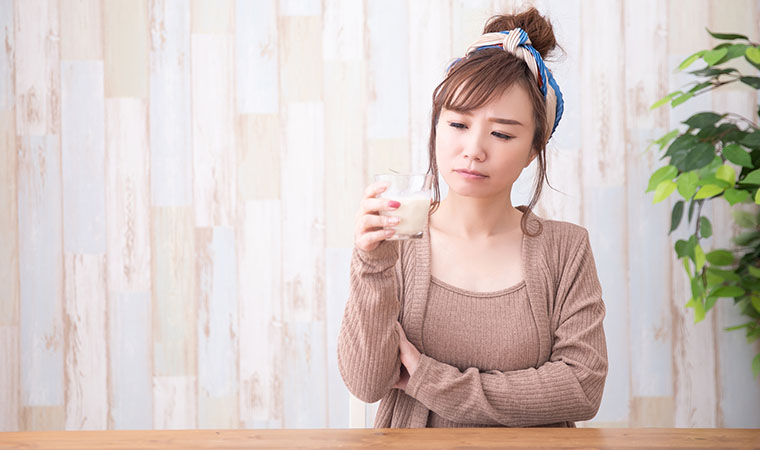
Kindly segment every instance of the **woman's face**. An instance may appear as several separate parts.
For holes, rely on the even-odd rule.
[[[511,193],[511,188],[523,170],[537,155],[532,149],[535,128],[532,104],[528,93],[520,84],[515,84],[500,95],[478,109],[463,113],[442,109],[436,128],[436,158],[438,169],[449,187],[449,191],[453,191],[462,196],[486,198]]]

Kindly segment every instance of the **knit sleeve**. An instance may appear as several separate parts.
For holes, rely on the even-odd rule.
[[[494,425],[521,427],[568,421],[588,420],[595,416],[600,404],[607,371],[607,355],[603,324],[605,309],[587,232],[584,230],[581,242],[563,272],[557,294],[555,314],[559,314],[551,355],[548,361],[539,367],[505,372],[494,371],[480,372],[476,367],[463,371],[422,354],[417,370],[408,381],[406,392],[443,418],[463,424]]]
[[[400,306],[398,283],[395,266],[399,259],[400,246],[399,241],[384,241],[371,253],[354,248],[350,268],[350,294],[346,304],[338,338],[337,355],[339,371],[349,391],[360,400],[370,403],[380,400],[392,387],[398,379],[400,373],[399,336],[395,326],[399,316]]]

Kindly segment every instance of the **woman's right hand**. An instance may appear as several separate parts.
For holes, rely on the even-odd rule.
[[[383,229],[383,227],[389,227],[398,225],[400,218],[393,216],[384,216],[380,215],[380,211],[394,211],[401,205],[398,201],[375,197],[386,190],[389,185],[385,182],[377,182],[370,185],[365,189],[364,196],[361,202],[359,211],[356,216],[356,223],[354,239],[356,248],[369,252],[377,248],[381,242],[391,237],[396,231],[392,229]]]

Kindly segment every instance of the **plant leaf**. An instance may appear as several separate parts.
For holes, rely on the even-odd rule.
[[[704,253],[700,245],[697,244],[694,249],[696,269],[697,273],[701,272],[705,264],[705,260],[706,258]]]
[[[760,239],[760,231],[747,231],[740,234],[732,238],[732,242],[739,246],[746,246],[750,245],[754,241]]]
[[[678,177],[677,182],[677,189],[684,199],[688,200],[692,198],[696,191],[697,185],[699,178],[696,172],[691,171],[683,173]]]
[[[678,240],[675,244],[675,249],[678,257],[681,258],[688,257],[688,253],[689,251],[688,246],[688,242],[685,240]]]
[[[760,78],[756,77],[746,76],[741,76],[740,81],[750,86],[755,89],[760,89]]]
[[[710,222],[707,217],[701,215],[700,220],[700,235],[704,238],[709,238],[712,234],[712,227]]]
[[[660,168],[655,171],[650,178],[646,192],[649,192],[656,189],[660,182],[664,180],[671,180],[679,173],[676,167],[671,165],[667,165]]]
[[[691,149],[687,155],[683,159],[677,158],[672,158],[671,160],[671,164],[676,166],[681,172],[686,172],[704,167],[711,163],[715,157],[715,147],[709,143],[701,142]],[[672,160],[676,159],[676,163]]]
[[[746,328],[753,324],[755,322],[747,322],[747,323],[739,325],[728,327],[724,328],[724,331],[735,331],[741,329]]]
[[[740,143],[746,147],[753,148],[751,149],[756,149],[760,148],[760,131],[754,131],[754,132],[746,134]]]
[[[713,125],[723,118],[723,116],[712,112],[702,112],[694,115],[690,117],[690,118],[683,122],[687,125],[692,128],[702,128],[709,127]]]
[[[659,100],[650,106],[650,110],[655,109],[667,103],[673,98],[683,93],[680,91],[675,91],[671,93],[670,93]]]
[[[710,252],[706,254],[706,258],[709,263],[716,266],[728,266],[734,264],[734,257],[732,253],[728,250],[719,249]]]
[[[756,204],[760,205],[760,190],[759,188],[756,192],[754,200]]]
[[[712,36],[717,39],[724,40],[729,40],[742,39],[747,40],[749,39],[745,36],[740,34],[730,33],[719,33],[713,32],[706,28],[707,32]]]
[[[709,185],[702,186],[697,192],[694,198],[697,199],[701,199],[708,198],[714,196],[723,192],[724,188],[716,185],[708,184]]]
[[[661,201],[667,198],[677,187],[676,183],[670,180],[664,180],[659,183],[655,191],[654,199],[653,200],[653,204],[659,203]]]
[[[707,50],[701,50],[691,55],[681,62],[678,67],[678,70],[682,70],[686,68],[691,65],[691,64],[702,56],[706,51]]]
[[[750,265],[748,266],[747,267],[749,272],[752,276],[756,278],[760,278],[760,268]]]
[[[690,203],[689,207],[688,216],[689,223],[691,223],[692,218],[695,205],[698,202],[694,200],[693,199]]]
[[[728,54],[728,49],[724,47],[724,48],[715,49],[707,51],[702,57],[702,58],[708,66],[712,66],[715,64]]]
[[[735,272],[726,270],[719,269],[712,267],[707,267],[707,272],[722,279],[722,280],[738,282],[740,281],[740,277]]]
[[[760,169],[756,169],[751,172],[743,179],[739,181],[740,183],[745,184],[760,185]]]
[[[736,223],[744,228],[755,228],[757,225],[756,219],[753,214],[743,210],[739,209],[735,209],[731,211],[731,212]]]
[[[726,181],[729,185],[733,186],[736,181],[736,173],[734,168],[729,165],[720,166],[716,172],[716,178]]]
[[[751,303],[757,312],[760,312],[760,295],[752,295],[751,298]]]
[[[746,44],[728,44],[726,46],[727,54],[714,64],[719,65],[726,63],[726,62],[738,57],[744,56],[747,48],[750,47]]]
[[[718,299],[718,297],[710,296],[708,296],[705,301],[705,311],[708,312],[713,308]]]
[[[745,294],[746,292],[745,290],[739,287],[735,286],[722,286],[713,291],[711,294],[712,295],[719,298],[734,298],[739,297]]]
[[[675,107],[683,103],[692,97],[693,97],[694,93],[692,92],[688,92],[678,96],[677,98],[673,99],[671,103],[671,107]]]
[[[659,145],[660,149],[664,148],[672,139],[679,135],[679,131],[676,129],[671,131],[654,142]]]
[[[682,218],[684,210],[684,201],[678,201],[674,206],[672,211],[671,218],[671,225],[669,235],[673,231],[678,228]]]
[[[750,168],[754,167],[752,163],[751,156],[748,152],[743,149],[740,145],[736,144],[729,144],[724,147],[722,151],[724,157],[733,163],[741,166]]]
[[[760,48],[758,47],[748,47],[745,52],[745,57],[751,62],[756,64],[760,64]]]
[[[747,191],[743,190],[739,190],[732,188],[725,190],[724,196],[731,206],[736,205],[734,204],[740,203],[747,199],[751,194]]]

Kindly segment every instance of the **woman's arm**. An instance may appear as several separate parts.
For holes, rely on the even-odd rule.
[[[406,393],[420,401],[431,410],[451,421],[467,424],[502,425],[517,427],[569,421],[587,420],[595,416],[600,404],[607,371],[607,353],[602,321],[606,313],[587,232],[583,239],[562,277],[557,299],[559,324],[555,332],[554,343],[549,361],[539,367],[506,372],[491,371],[481,372],[476,368],[470,368],[462,372],[452,366],[422,355],[417,368],[408,381]]]
[[[338,339],[338,364],[340,372],[347,387],[352,394],[361,400],[370,403],[380,400],[393,386],[400,375],[399,336],[395,326],[399,317],[400,303],[398,296],[398,282],[395,266],[399,258],[399,241],[384,241],[375,250],[368,252],[355,248],[352,256],[350,282],[350,295],[346,305]]]

